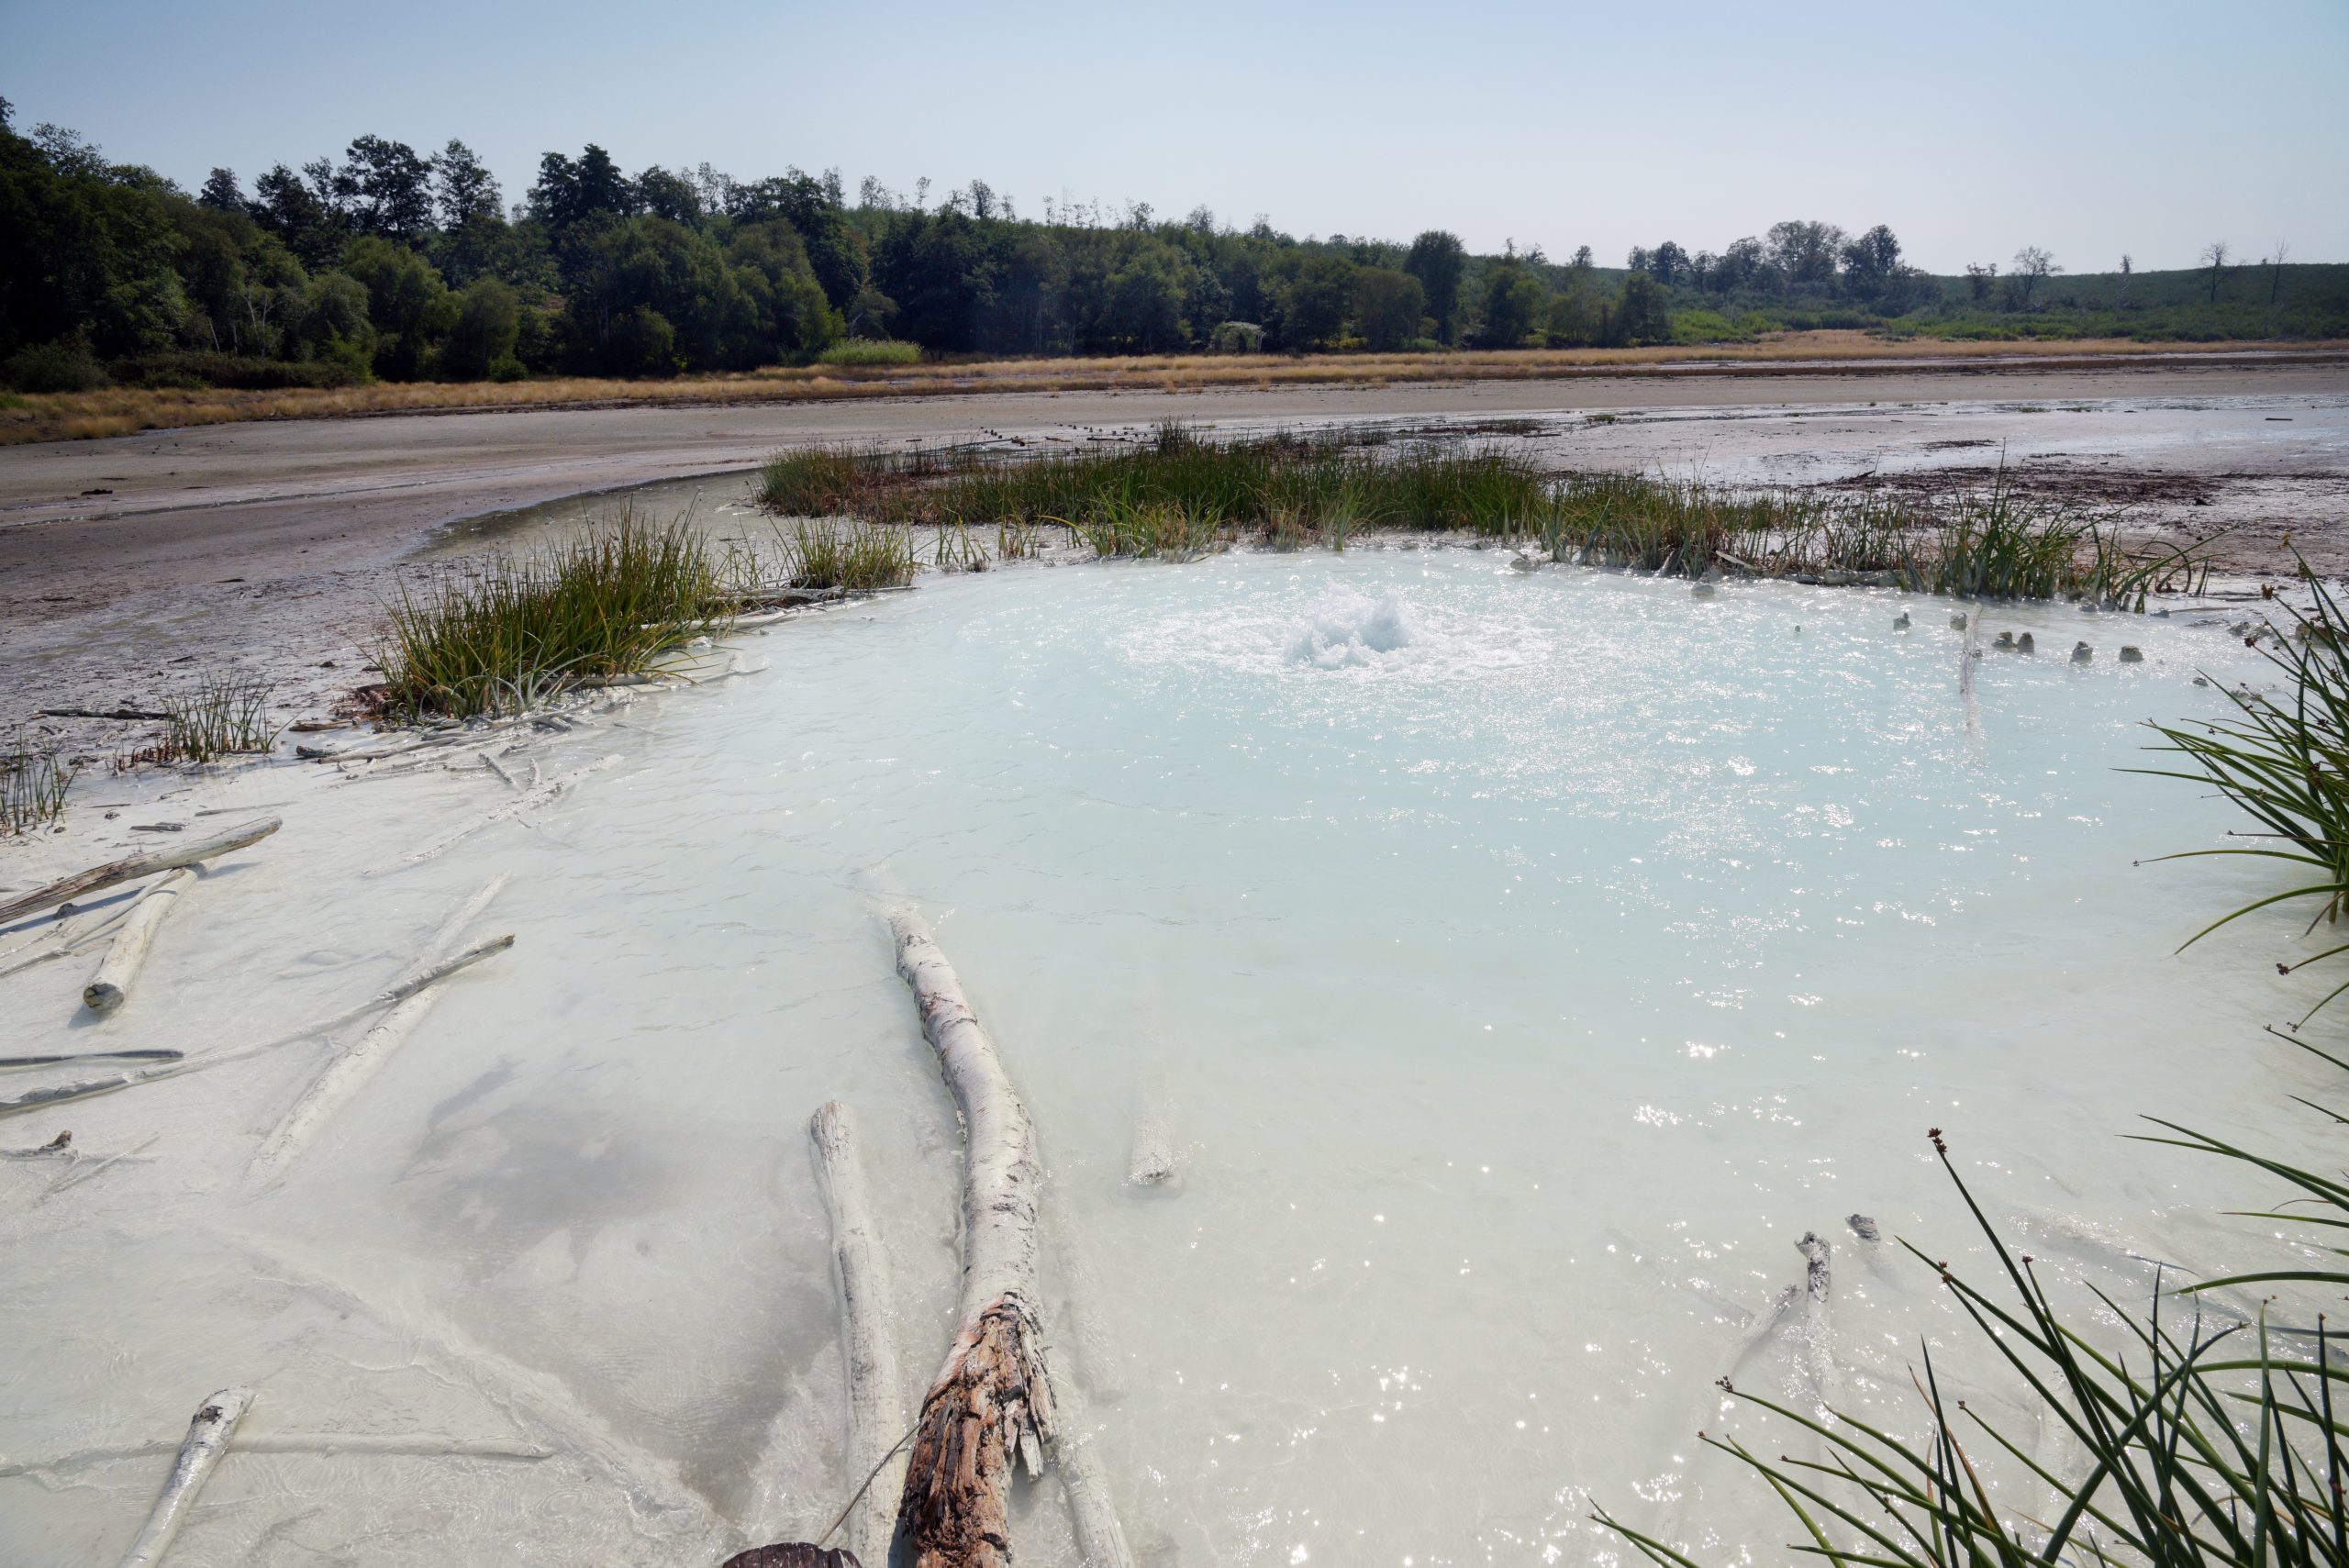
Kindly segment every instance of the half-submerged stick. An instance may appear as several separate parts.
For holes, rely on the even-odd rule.
[[[829,1101],[816,1111],[808,1128],[818,1176],[829,1210],[841,1304],[850,1418],[847,1455],[852,1472],[869,1477],[847,1520],[847,1543],[861,1563],[885,1564],[894,1527],[896,1500],[904,1491],[904,1434],[910,1423],[896,1343],[888,1318],[891,1288],[885,1253],[874,1236],[863,1168],[847,1106]]]
[[[281,1173],[310,1135],[328,1119],[381,1067],[430,1009],[439,995],[421,976],[462,959],[469,962],[512,946],[512,935],[495,938],[452,955],[450,951],[467,924],[493,900],[507,880],[503,874],[484,886],[444,919],[424,969],[398,983],[384,995],[399,994],[389,1011],[352,1045],[328,1063],[258,1150],[247,1172],[248,1181],[265,1181]]]
[[[900,910],[889,917],[899,973],[914,994],[927,1037],[962,1115],[966,1132],[962,1325],[918,1420],[899,1517],[917,1568],[1005,1568],[1010,1554],[1006,1506],[1014,1453],[1034,1476],[1042,1473],[1044,1447],[1054,1437],[1054,1397],[1038,1316],[1038,1203],[1041,1179],[1031,1125],[952,969],[919,915]],[[1064,1469],[1080,1551],[1096,1568],[1130,1568],[1130,1554],[1087,1455],[1082,1477]]]
[[[114,1011],[125,1002],[132,981],[142,966],[158,929],[177,906],[180,895],[195,881],[196,874],[192,869],[177,868],[166,873],[143,891],[125,918],[99,967],[83,992],[84,1006],[100,1016]]]
[[[166,871],[191,866],[248,846],[279,830],[283,819],[273,817],[248,824],[214,838],[149,853],[131,856],[76,873],[0,905],[0,925],[10,923],[25,915],[52,907],[75,897]]]
[[[196,1411],[162,1490],[137,1540],[120,1562],[120,1568],[150,1568],[161,1561],[184,1524],[185,1511],[217,1463],[234,1427],[250,1407],[254,1396],[250,1388],[233,1386],[216,1393]]]
[[[614,753],[544,784],[538,784],[410,854],[363,874],[373,876],[434,860],[473,834],[538,806],[544,805],[589,776],[623,760]]]
[[[105,1077],[54,1085],[0,1101],[0,1118],[90,1097],[249,1058],[340,1026],[376,1007],[406,1001],[445,978],[512,946],[516,939],[510,934],[483,940],[452,955],[420,969],[341,1015],[262,1042],[212,1052],[150,1068],[123,1071]],[[475,901],[486,902],[483,894],[476,894]]]
[[[1829,1241],[1808,1230],[1796,1245],[1806,1260],[1806,1278],[1803,1296],[1803,1319],[1806,1357],[1815,1401],[1822,1412],[1831,1407],[1835,1396],[1831,1332],[1829,1318],[1831,1284]]]

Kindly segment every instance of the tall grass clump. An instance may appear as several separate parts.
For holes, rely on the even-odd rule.
[[[62,816],[73,773],[55,747],[35,748],[20,735],[9,749],[0,752],[0,834],[18,836],[55,823]]]
[[[2308,929],[2337,927],[2349,908],[2349,618],[2323,583],[2303,564],[2302,578],[2313,600],[2308,613],[2291,611],[2292,632],[2264,647],[2266,656],[2288,680],[2288,695],[2280,699],[2242,689],[2229,692],[2235,717],[2194,727],[2152,726],[2187,767],[2142,771],[2212,785],[2259,825],[2241,843],[2172,858],[2221,855],[2276,861],[2291,869],[2296,884],[2236,909],[2189,939],[2188,944],[2233,921],[2269,906],[2296,903],[2313,908]],[[2346,941],[2298,961],[2297,968],[2349,952]],[[2310,1017],[2349,989],[2346,981],[2318,1001]]]
[[[706,542],[681,522],[659,528],[627,516],[615,524],[528,556],[501,556],[403,585],[388,608],[389,632],[376,660],[384,672],[388,710],[406,717],[437,713],[457,717],[521,711],[582,682],[651,672],[710,624],[729,596]]]
[[[871,495],[877,465],[874,456],[851,448],[835,446],[811,446],[774,454],[762,468],[759,501],[766,510],[788,517],[830,517],[851,514]]]
[[[256,678],[227,674],[204,677],[190,694],[164,698],[165,738],[157,754],[162,758],[208,763],[229,755],[266,752],[273,746],[284,727],[272,724],[267,715],[272,685]]]
[[[776,536],[788,586],[805,589],[840,589],[863,593],[908,583],[918,566],[910,537],[905,528],[852,521],[814,518],[796,520],[787,534],[777,528]]]

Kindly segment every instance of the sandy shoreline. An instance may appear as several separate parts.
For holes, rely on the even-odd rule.
[[[0,448],[0,729],[61,740],[85,756],[111,755],[127,726],[39,719],[40,708],[145,706],[195,670],[239,669],[279,682],[281,700],[310,712],[356,684],[397,570],[461,520],[618,487],[749,471],[775,448],[811,441],[1084,440],[1097,431],[1179,418],[1228,428],[1343,419],[1435,422],[1475,433],[1482,420],[1508,420],[1553,466],[1647,470],[1748,483],[1974,483],[2004,460],[2041,477],[2054,492],[2122,507],[2138,530],[2184,539],[2228,528],[2227,568],[2250,574],[2288,568],[2283,536],[2328,570],[2349,561],[2349,362],[2199,363],[2172,358],[2125,367],[1814,368],[1765,379],[1709,375],[1165,393],[986,395],[752,406],[604,408],[220,425],[100,440]]]

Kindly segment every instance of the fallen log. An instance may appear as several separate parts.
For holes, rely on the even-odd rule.
[[[847,1544],[860,1562],[886,1563],[895,1521],[895,1500],[903,1493],[906,1464],[902,1438],[909,1424],[904,1385],[889,1318],[891,1289],[885,1252],[874,1235],[863,1169],[847,1107],[831,1101],[818,1108],[808,1127],[818,1181],[829,1212],[841,1305],[850,1422],[847,1453],[852,1473],[868,1477],[847,1521]]]
[[[79,896],[162,872],[191,866],[250,845],[280,829],[282,819],[273,817],[232,829],[224,835],[173,848],[128,857],[77,873],[0,905],[0,925],[10,923],[28,914],[49,908]]]
[[[918,1418],[899,1518],[915,1568],[1001,1568],[1010,1557],[1007,1501],[1014,1455],[1031,1475],[1041,1475],[1046,1447],[1054,1438],[1054,1399],[1038,1315],[1038,1205],[1041,1181],[1031,1125],[951,967],[918,915],[901,910],[889,917],[899,973],[914,994],[922,1022],[966,1131],[961,1327]],[[1130,1568],[1131,1555],[1087,1462],[1082,1479],[1067,1474],[1080,1551],[1096,1568]]]
[[[191,869],[180,868],[168,873],[145,890],[125,917],[103,960],[83,993],[83,1004],[93,1013],[103,1015],[117,1009],[127,998],[129,986],[144,962],[157,929],[176,906],[181,894],[195,883],[197,874]]]
[[[37,717],[57,718],[77,718],[129,721],[166,721],[172,716],[162,711],[136,709],[124,706],[112,710],[100,710],[83,708],[57,708],[38,710]]]
[[[281,1173],[306,1140],[382,1066],[436,1003],[439,992],[416,982],[423,974],[461,958],[472,962],[513,945],[510,933],[452,954],[451,951],[465,928],[494,898],[507,879],[500,875],[473,895],[443,922],[423,969],[390,990],[402,993],[389,1011],[353,1044],[328,1063],[259,1148],[247,1170],[248,1183],[267,1181]]]
[[[217,1393],[196,1411],[162,1490],[136,1541],[121,1560],[120,1568],[151,1568],[162,1559],[184,1521],[184,1513],[217,1462],[229,1436],[253,1399],[251,1389],[232,1386]]]

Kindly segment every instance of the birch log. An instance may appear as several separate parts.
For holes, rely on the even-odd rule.
[[[277,831],[283,819],[273,817],[248,824],[214,838],[162,851],[131,856],[79,873],[0,906],[0,925],[94,892],[163,872],[191,866],[248,846]]]
[[[874,1235],[863,1169],[847,1107],[829,1101],[815,1112],[809,1129],[818,1176],[828,1207],[842,1310],[850,1421],[847,1452],[852,1475],[870,1478],[847,1523],[847,1543],[860,1562],[880,1565],[887,1562],[895,1518],[894,1500],[902,1494],[907,1462],[900,1440],[909,1423],[904,1384],[889,1316],[892,1293],[885,1252]]]
[[[917,1422],[899,1519],[915,1568],[999,1568],[1010,1560],[1006,1498],[1015,1453],[1032,1475],[1041,1473],[1044,1447],[1054,1436],[1053,1395],[1038,1315],[1038,1207],[1041,1178],[1031,1124],[947,961],[918,914],[900,910],[890,917],[899,973],[914,994],[922,1024],[964,1123],[966,1137],[961,1327]],[[1130,1554],[1087,1463],[1083,1489],[1066,1471],[1080,1551],[1096,1568],[1130,1568]]]
[[[125,918],[92,979],[83,989],[83,1004],[91,1012],[102,1015],[112,1012],[126,1001],[130,984],[144,962],[157,929],[177,906],[180,895],[196,880],[195,871],[182,867],[168,873],[145,890]]]
[[[161,1561],[180,1530],[187,1508],[218,1461],[230,1434],[253,1400],[251,1389],[232,1386],[216,1394],[195,1414],[162,1491],[134,1544],[121,1560],[120,1568],[150,1568]]]

